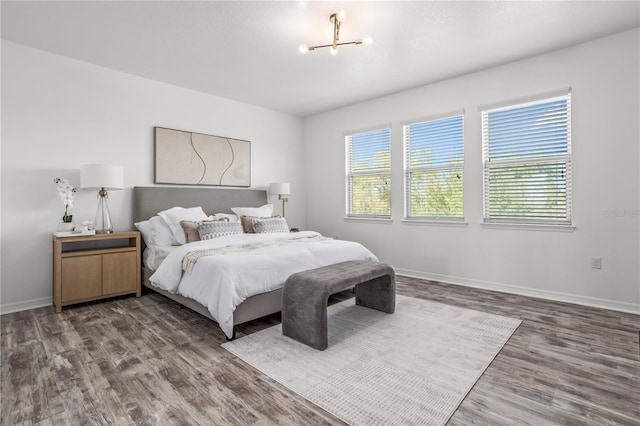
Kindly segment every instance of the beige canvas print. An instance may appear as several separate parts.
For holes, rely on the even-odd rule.
[[[251,183],[250,174],[250,164],[251,158],[250,141],[177,130],[155,127],[155,183],[197,185],[236,186],[249,187]]]

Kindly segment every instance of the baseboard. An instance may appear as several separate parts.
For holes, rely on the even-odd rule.
[[[396,274],[411,277],[476,288],[533,297],[588,306],[635,314],[640,314],[640,305],[630,303],[566,293],[536,289],[499,283],[485,281],[439,274],[429,273],[397,268],[394,267]]]
[[[45,297],[43,298],[33,299],[25,301],[11,303],[0,305],[0,315],[33,309],[38,308],[50,306],[53,304],[52,297]]]

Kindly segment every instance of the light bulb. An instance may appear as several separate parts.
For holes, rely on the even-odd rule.
[[[330,49],[330,54],[335,56],[335,54],[336,56],[338,51],[336,46],[336,48],[335,48],[332,46]]]
[[[363,39],[363,43],[368,46],[372,44],[372,38],[370,37],[366,37]]]
[[[344,10],[340,10],[342,11],[338,12],[337,18],[339,21],[343,21],[345,17],[345,13]]]
[[[309,47],[307,45],[303,44],[302,43],[299,47],[299,49],[300,53],[305,54],[309,51]]]

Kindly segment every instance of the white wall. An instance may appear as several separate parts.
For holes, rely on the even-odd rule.
[[[110,192],[109,202],[116,231],[132,229],[132,186],[153,185],[153,127],[158,126],[250,140],[252,144],[252,188],[266,188],[270,182],[291,182],[292,192],[287,208],[287,218],[291,226],[305,227],[304,176],[302,164],[302,122],[300,118],[188,90],[62,57],[2,40],[2,113],[1,204],[1,278],[0,307],[3,313],[52,303],[52,259],[51,236],[65,209],[55,190],[54,177],[68,178],[73,185],[79,186],[79,165],[87,163],[113,163],[124,167],[126,190]],[[97,206],[96,193],[81,191],[77,198],[77,205],[72,211],[75,221],[79,219],[93,220]],[[279,201],[271,197],[276,212],[280,212]]]
[[[306,177],[307,226],[323,233],[362,242],[400,273],[443,281],[632,311],[640,313],[639,192],[639,76],[640,33],[637,29],[573,47],[306,118],[304,126]],[[572,87],[573,205],[575,231],[571,233],[494,229],[482,228],[482,175],[480,105],[533,95],[567,87]],[[462,109],[466,110],[465,127],[464,213],[469,224],[465,227],[403,225],[402,121]],[[392,125],[392,224],[345,222],[344,132],[385,124]],[[590,269],[590,257],[602,257],[602,270]]]

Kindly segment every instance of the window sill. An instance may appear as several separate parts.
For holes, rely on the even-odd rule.
[[[465,227],[469,224],[465,219],[457,220],[450,220],[416,219],[403,219],[402,223],[407,225],[428,226],[434,226],[457,227]]]
[[[481,227],[489,229],[506,229],[513,230],[536,231],[563,232],[572,232],[576,229],[575,225],[560,225],[538,224],[531,224],[509,223],[481,223]]]
[[[353,217],[347,216],[343,218],[347,222],[373,223],[389,224],[393,224],[393,219],[389,218],[375,217]]]

